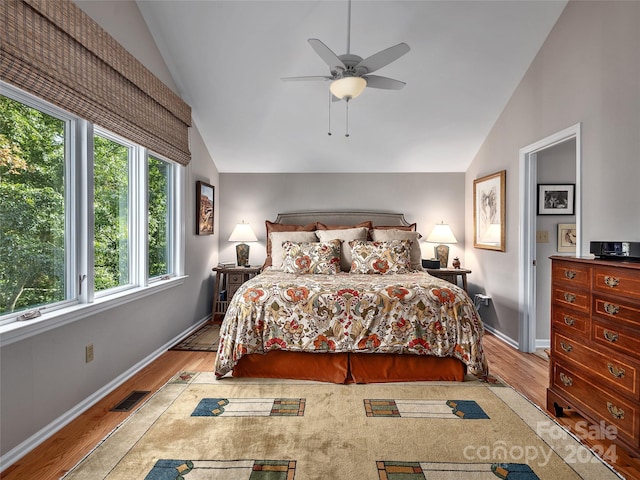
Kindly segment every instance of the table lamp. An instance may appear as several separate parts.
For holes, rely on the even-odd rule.
[[[436,224],[432,231],[427,238],[425,242],[434,243],[439,243],[434,248],[435,257],[439,259],[441,268],[447,268],[449,252],[449,246],[444,244],[455,244],[457,241],[449,225],[442,222],[440,224]]]
[[[251,228],[249,224],[243,222],[236,225],[229,238],[228,241],[233,242],[241,242],[236,247],[237,265],[240,266],[249,267],[249,253],[250,249],[249,245],[243,242],[252,242],[257,241],[257,237]]]

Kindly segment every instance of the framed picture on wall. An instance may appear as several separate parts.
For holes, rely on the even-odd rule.
[[[546,184],[538,184],[538,215],[574,215],[575,184],[558,184],[554,185]]]
[[[557,251],[561,253],[576,253],[576,242],[577,238],[576,231],[576,224],[558,224],[558,228]]]
[[[210,235],[214,233],[214,186],[201,181],[196,181],[196,235]]]
[[[474,248],[505,251],[505,204],[506,170],[505,170],[473,180],[474,232]]]

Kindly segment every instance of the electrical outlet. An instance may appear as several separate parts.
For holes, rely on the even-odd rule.
[[[88,344],[85,348],[85,363],[88,363],[94,360],[94,345],[92,344]]]
[[[549,241],[549,232],[547,231],[537,231],[536,234],[536,242],[539,243],[548,243]]]

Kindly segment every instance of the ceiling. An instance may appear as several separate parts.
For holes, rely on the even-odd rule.
[[[465,172],[559,16],[566,2],[539,0],[483,1],[353,0],[351,18],[351,52],[364,58],[403,41],[412,49],[405,55],[375,73],[406,82],[404,90],[395,91],[367,88],[361,96],[349,102],[347,138],[346,101],[330,103],[329,82],[282,82],[281,76],[329,75],[329,69],[306,41],[317,37],[339,56],[347,51],[348,2],[344,0],[297,1],[137,0],[140,9],[183,98],[191,105],[193,119],[219,171],[241,173],[292,172]]]

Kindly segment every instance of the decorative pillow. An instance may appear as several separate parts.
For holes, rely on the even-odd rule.
[[[411,242],[407,240],[393,240],[388,242],[364,241],[357,240],[350,242],[353,260],[350,273],[379,274],[407,273],[411,271],[410,252],[410,248]]]
[[[265,221],[266,235],[267,239],[266,252],[266,259],[263,268],[272,265],[272,246],[270,233],[274,232],[282,232],[305,231],[316,231],[316,223],[312,223],[307,225],[281,224],[268,221]],[[276,265],[280,267],[280,264]]]
[[[407,240],[412,241],[410,251],[411,268],[414,270],[423,270],[422,263],[422,255],[419,240],[421,236],[417,231],[409,231],[397,229],[378,229],[376,228],[371,231],[371,234],[373,241]]]
[[[271,254],[272,266],[279,269],[282,268],[282,264],[284,256],[283,243],[288,241],[295,242],[316,242],[317,238],[314,231],[306,232],[308,231],[285,231],[281,232],[271,232],[270,237],[272,248]]]
[[[288,273],[303,274],[334,274],[340,272],[340,259],[341,241],[336,239],[325,242],[309,242],[295,243],[287,240],[283,244],[284,257],[282,267],[284,272]]]
[[[342,242],[340,262],[341,270],[346,272],[350,271],[352,260],[351,248],[348,242],[355,240],[367,240],[368,231],[368,227],[360,227],[356,228],[350,228],[331,230],[316,230],[316,235],[321,242],[325,242],[336,238]]]

